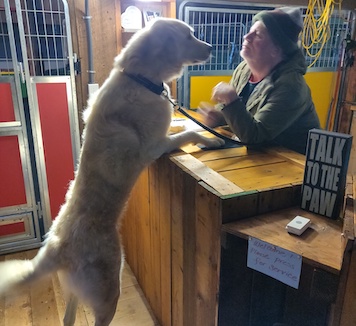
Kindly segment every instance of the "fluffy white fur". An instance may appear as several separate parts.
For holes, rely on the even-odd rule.
[[[189,131],[171,136],[166,135],[170,125],[172,107],[168,100],[152,92],[127,76],[123,70],[131,74],[139,74],[158,85],[172,80],[181,74],[183,66],[204,61],[209,57],[211,49],[210,45],[195,38],[190,27],[183,22],[173,19],[158,19],[148,27],[136,33],[115,60],[114,66],[108,78],[89,103],[85,116],[85,127],[79,167],[66,195],[66,200],[48,233],[41,249],[33,260],[5,262],[0,264],[0,295],[54,272],[59,271],[71,293],[69,298],[63,325],[74,325],[77,301],[77,297],[87,302],[95,312],[95,326],[109,325],[114,315],[120,292],[120,276],[123,260],[123,256],[118,229],[119,221],[133,186],[143,168],[163,154],[171,151],[188,142],[201,143],[207,146],[221,146],[223,141],[217,138],[206,138],[194,132]]]

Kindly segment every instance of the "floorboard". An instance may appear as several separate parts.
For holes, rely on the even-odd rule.
[[[59,326],[63,324],[62,319],[64,315],[65,307],[65,302],[59,280],[56,273],[47,279],[42,280],[39,284],[31,286],[27,288],[15,297],[10,297],[0,298],[0,326]],[[115,326],[159,326],[145,298],[139,285],[128,264],[126,264],[123,270],[121,295],[114,318],[110,325]],[[90,326],[94,325],[94,317],[89,307],[80,304],[78,308],[75,326]],[[23,252],[0,256],[0,261],[15,259],[30,259],[36,254],[37,250],[31,250]]]

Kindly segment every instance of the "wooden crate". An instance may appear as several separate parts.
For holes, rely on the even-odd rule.
[[[221,227],[224,223],[295,205],[299,201],[304,169],[304,156],[299,154],[282,149],[263,151],[251,151],[244,147],[204,151],[194,146],[186,146],[184,150],[161,158],[144,171],[136,185],[131,197],[122,230],[127,259],[160,323],[165,326],[194,325],[217,325],[221,238]]]

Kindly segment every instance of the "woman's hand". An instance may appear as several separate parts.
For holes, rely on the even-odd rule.
[[[212,93],[212,99],[215,101],[224,105],[227,105],[234,101],[238,98],[238,96],[235,89],[229,84],[225,82],[220,82],[213,88]]]
[[[211,104],[207,102],[201,102],[199,105],[197,112],[200,113],[201,116],[204,124],[212,128],[217,127],[215,126],[223,125],[225,124],[225,120],[221,112],[215,109],[215,107]]]

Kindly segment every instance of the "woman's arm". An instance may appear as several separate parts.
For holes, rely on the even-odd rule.
[[[258,92],[248,104],[252,102],[254,106],[246,108],[245,104],[239,99],[224,107],[222,112],[226,121],[232,130],[243,142],[251,144],[257,144],[271,141],[295,122],[305,110],[305,104],[309,95],[309,91],[306,86],[299,82],[297,78],[293,84],[285,80],[271,86],[267,83],[259,85],[261,89],[255,91]],[[254,115],[248,110],[255,111]]]

